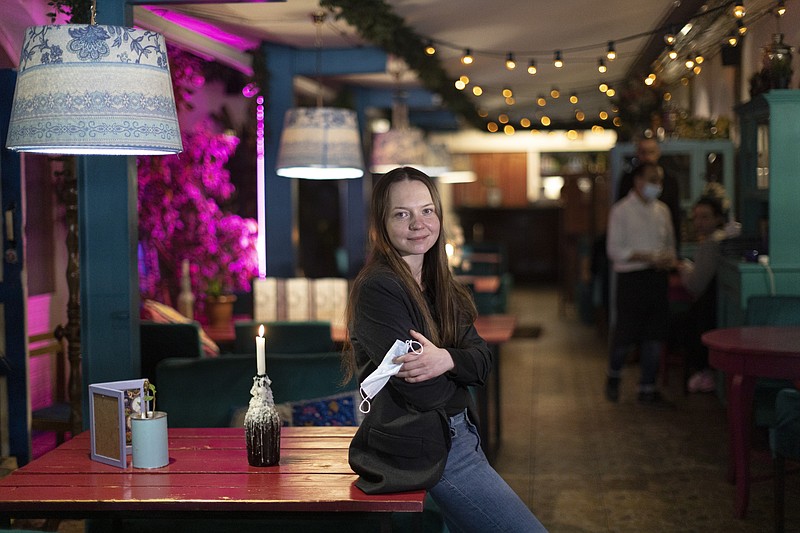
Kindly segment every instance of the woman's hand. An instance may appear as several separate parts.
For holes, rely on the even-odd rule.
[[[404,364],[395,376],[411,383],[425,381],[437,377],[454,368],[454,363],[450,354],[447,350],[436,346],[422,334],[410,329],[411,336],[422,345],[422,354],[411,352],[393,359],[395,362]]]

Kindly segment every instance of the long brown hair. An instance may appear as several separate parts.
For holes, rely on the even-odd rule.
[[[373,188],[370,209],[370,253],[364,266],[355,279],[346,310],[346,323],[350,328],[355,318],[355,306],[363,280],[378,268],[388,268],[397,276],[414,303],[422,313],[426,335],[437,347],[457,347],[458,331],[465,322],[472,323],[478,314],[468,289],[454,278],[448,264],[446,251],[441,197],[432,179],[420,170],[412,167],[399,167],[382,176]],[[386,221],[390,208],[390,193],[392,185],[402,181],[420,181],[428,187],[441,228],[439,237],[431,248],[424,255],[422,274],[422,285],[432,294],[435,319],[429,308],[423,291],[415,280],[409,267],[391,243],[386,226]],[[345,343],[343,359],[346,381],[357,373],[354,351],[348,337]]]

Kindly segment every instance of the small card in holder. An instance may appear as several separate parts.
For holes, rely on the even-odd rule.
[[[145,404],[145,379],[140,379],[91,384],[89,388],[89,398],[91,441],[91,459],[107,464],[123,468],[127,468],[127,455],[131,453],[131,440],[130,417],[131,413],[140,412]]]

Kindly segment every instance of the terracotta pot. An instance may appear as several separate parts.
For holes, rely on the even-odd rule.
[[[233,305],[237,298],[235,295],[222,295],[214,297],[208,296],[206,302],[206,315],[211,326],[226,326],[232,323],[233,309]]]

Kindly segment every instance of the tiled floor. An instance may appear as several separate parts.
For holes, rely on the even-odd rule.
[[[561,306],[555,289],[515,287],[510,299],[510,312],[517,314],[520,324],[542,326],[542,334],[536,339],[514,339],[502,347],[502,443],[496,463],[498,469],[552,533],[591,533],[772,532],[773,524],[771,478],[752,485],[749,511],[745,520],[733,518],[734,487],[726,481],[727,450],[725,409],[714,394],[683,395],[677,371],[673,372],[667,393],[677,404],[676,411],[666,412],[646,410],[635,403],[636,366],[626,367],[620,404],[610,404],[604,399],[603,389],[606,361],[606,338],[593,326],[582,324],[568,306]],[[787,476],[787,531],[800,532],[800,474]],[[81,521],[64,521],[58,529],[63,533],[75,533],[83,530]],[[755,472],[767,478],[772,466],[765,460],[752,462]]]
[[[677,368],[670,375],[670,387],[664,390],[677,404],[676,411],[653,411],[637,405],[635,398],[638,366],[626,366],[619,405],[606,402],[603,391],[607,358],[606,339],[595,327],[582,324],[568,306],[560,306],[557,292],[549,288],[515,288],[509,306],[522,324],[541,324],[543,331],[537,339],[514,339],[502,347],[502,442],[496,466],[551,532],[773,532],[773,506],[772,479],[766,479],[752,485],[749,511],[745,520],[733,518],[734,487],[726,481],[727,431],[724,407],[714,394],[683,394]],[[800,475],[788,475],[787,480],[787,531],[800,531]],[[755,471],[768,477],[772,463],[757,458],[752,464]]]

